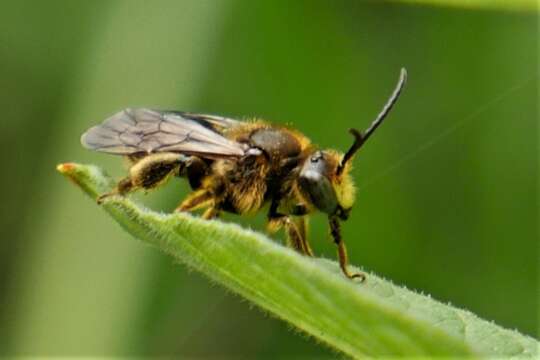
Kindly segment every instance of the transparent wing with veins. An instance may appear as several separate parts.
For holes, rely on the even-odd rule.
[[[221,133],[226,129],[242,123],[235,120],[208,115],[203,115],[169,111],[159,111],[143,108],[128,108],[107,119],[101,124],[91,128],[81,136],[82,145],[91,150],[120,155],[129,155],[162,152],[173,152],[198,156],[211,159],[240,157],[244,155],[247,149],[246,145],[228,139]]]

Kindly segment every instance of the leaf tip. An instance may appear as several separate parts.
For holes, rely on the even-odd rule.
[[[80,165],[73,163],[67,162],[69,163],[62,163],[57,165],[56,167],[57,171],[66,177],[75,184],[80,187],[83,187],[83,184],[81,182],[77,173],[80,169]]]
[[[62,164],[58,164],[56,168],[58,172],[63,173],[61,174],[67,175],[71,173],[76,167],[77,166],[73,163],[60,163]]]

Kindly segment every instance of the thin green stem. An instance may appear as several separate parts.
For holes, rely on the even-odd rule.
[[[429,5],[449,7],[456,8],[483,9],[487,10],[494,9],[510,11],[519,11],[534,12],[539,10],[538,0],[393,0],[396,2],[404,2],[422,5]]]

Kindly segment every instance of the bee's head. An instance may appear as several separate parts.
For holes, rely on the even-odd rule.
[[[320,211],[333,216],[337,216],[343,220],[346,220],[354,202],[355,198],[355,187],[349,172],[351,168],[350,162],[343,163],[343,168],[341,168],[343,156],[339,153],[333,150],[326,150],[313,152],[305,161],[300,172],[298,184],[301,192],[306,199],[315,207]]]
[[[332,150],[316,151],[309,156],[304,163],[300,172],[298,184],[302,195],[319,210],[331,216],[346,220],[355,200],[355,186],[350,175],[351,161],[355,154],[383,121],[397,100],[406,81],[407,74],[405,69],[402,69],[398,83],[393,93],[377,117],[366,131],[362,133],[355,129],[349,130],[355,139],[352,145],[344,155]]]

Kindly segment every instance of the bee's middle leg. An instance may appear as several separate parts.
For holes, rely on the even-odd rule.
[[[205,208],[212,209],[215,202],[213,193],[209,189],[202,188],[191,193],[187,196],[175,210],[175,212],[183,212],[194,211],[198,209]]]
[[[216,201],[215,197],[212,192],[206,189],[201,189],[192,193],[185,199],[182,202],[175,210],[175,212],[185,212],[192,211],[203,208],[207,208],[202,216],[203,219],[208,220],[216,218],[220,215],[221,209]]]
[[[313,253],[306,239],[305,234],[305,229],[302,229],[306,222],[300,223],[295,222],[291,216],[283,215],[279,217],[270,218],[268,224],[268,228],[270,232],[274,232],[278,230],[282,227],[285,229],[287,236],[287,244],[295,250],[304,255],[313,256]]]
[[[225,195],[223,184],[223,179],[219,177],[206,178],[206,180],[196,180],[200,186],[199,188],[188,195],[175,210],[175,212],[182,212],[193,211],[199,209],[206,208],[206,209],[202,216],[203,219],[213,219],[219,216],[222,210],[221,206]],[[190,182],[194,181],[192,176]]]
[[[302,241],[302,245],[305,250],[305,254],[309,256],[314,256],[314,254],[309,244],[308,238],[307,237],[308,217],[306,216],[300,216],[302,217],[298,217],[297,225],[298,227],[300,238],[301,243]]]
[[[281,214],[277,212],[277,203],[271,203],[270,210],[268,216],[268,229],[270,232],[274,232],[278,230],[282,227],[284,227],[287,234],[287,239],[288,245],[300,253],[309,256],[314,256],[313,252],[307,240],[307,226],[305,216],[298,217],[298,221],[295,221],[292,216]]]
[[[210,207],[203,213],[202,218],[206,220],[208,220],[218,218],[221,212],[221,210],[218,206],[214,205]]]

